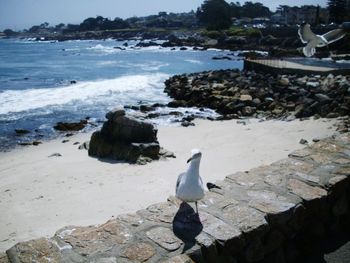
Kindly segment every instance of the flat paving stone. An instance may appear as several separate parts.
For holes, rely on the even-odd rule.
[[[230,206],[224,209],[222,216],[235,226],[237,226],[242,232],[247,233],[254,231],[263,231],[268,228],[268,224],[265,218],[264,214],[255,209],[243,204],[238,204],[240,205]]]
[[[123,252],[122,255],[132,261],[143,262],[147,261],[148,260],[156,254],[156,251],[154,247],[148,243],[144,242],[139,242],[141,243],[135,243],[126,248]]]
[[[263,178],[260,174],[259,176],[259,171],[252,171],[248,172],[240,172],[230,175],[229,174],[226,178],[231,180],[233,181],[237,184],[241,186],[248,187],[252,187],[258,184],[262,184],[263,182]]]
[[[171,229],[164,227],[156,227],[146,232],[146,236],[150,239],[156,243],[161,247],[167,250],[168,251],[174,251],[178,249],[179,249],[183,242],[178,238],[176,237]]]
[[[288,189],[294,194],[301,197],[304,200],[309,201],[323,197],[327,195],[327,191],[319,187],[313,186],[311,186],[301,181],[294,179],[289,179],[288,184]]]
[[[203,225],[203,231],[211,236],[217,240],[219,240],[223,241],[232,239],[239,238],[242,234],[238,227],[234,227],[228,224],[216,217],[210,214],[205,212],[202,212],[198,215],[200,216],[200,220]]]
[[[72,249],[79,254],[84,256],[88,256],[98,252],[100,253],[108,250],[114,247],[119,244],[125,244],[131,240],[133,236],[129,228],[124,225],[116,220],[112,220],[98,226],[76,227],[68,227],[61,230],[56,233],[56,236],[60,238],[65,242],[72,246]]]
[[[156,222],[172,223],[173,220],[176,213],[179,208],[179,207],[169,202],[165,202],[161,203],[158,203],[150,206],[146,209],[140,210],[136,213],[145,219]]]
[[[60,262],[62,258],[59,248],[52,242],[48,239],[44,238],[40,238],[35,240],[19,243],[7,251],[9,258],[12,263],[36,262],[45,263],[56,262]]]

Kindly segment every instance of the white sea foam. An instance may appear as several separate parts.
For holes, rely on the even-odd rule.
[[[345,63],[350,64],[350,60],[337,60],[336,63],[345,64]]]
[[[0,114],[5,114],[13,112],[19,112],[26,111],[53,105],[61,105],[75,102],[94,103],[96,100],[100,102],[112,98],[120,99],[122,103],[137,97],[138,100],[146,100],[153,96],[155,100],[165,96],[163,93],[163,82],[169,75],[158,73],[150,75],[137,75],[125,76],[114,79],[89,82],[83,82],[72,85],[52,88],[47,88],[20,90],[8,90],[0,93]]]
[[[102,53],[109,54],[117,53],[121,51],[120,49],[117,49],[111,46],[106,46],[101,44],[97,44],[97,45],[90,47],[86,48],[89,50],[90,50]]]
[[[185,59],[185,61],[193,64],[203,64],[201,61],[192,59]]]
[[[113,61],[109,60],[107,61],[102,61],[97,63],[97,65],[102,66],[108,66],[113,65],[113,66],[119,63],[117,61]]]

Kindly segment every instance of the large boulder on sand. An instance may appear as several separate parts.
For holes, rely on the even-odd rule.
[[[93,133],[90,141],[89,154],[91,156],[102,158],[112,158],[118,160],[122,160],[134,163],[138,161],[140,157],[146,157],[150,159],[158,159],[159,157],[160,146],[157,140],[157,131],[151,123],[140,121],[132,117],[125,115],[125,111],[121,108],[118,108],[111,111],[106,114],[107,121],[103,125],[102,130]]]

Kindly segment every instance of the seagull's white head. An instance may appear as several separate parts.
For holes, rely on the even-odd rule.
[[[188,159],[187,163],[188,163],[194,160],[200,160],[202,155],[202,154],[199,149],[192,149],[191,153],[191,157],[192,158]]]

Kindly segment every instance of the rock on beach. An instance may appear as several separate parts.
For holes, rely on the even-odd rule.
[[[144,164],[146,159],[150,161],[155,159],[159,159],[160,146],[157,140],[157,131],[151,123],[138,120],[125,114],[125,110],[121,108],[118,108],[111,111],[106,114],[107,121],[103,125],[102,130],[92,133],[88,151],[90,156],[93,156],[101,158],[111,158],[117,160],[121,160],[133,163],[140,161],[140,163]]]

